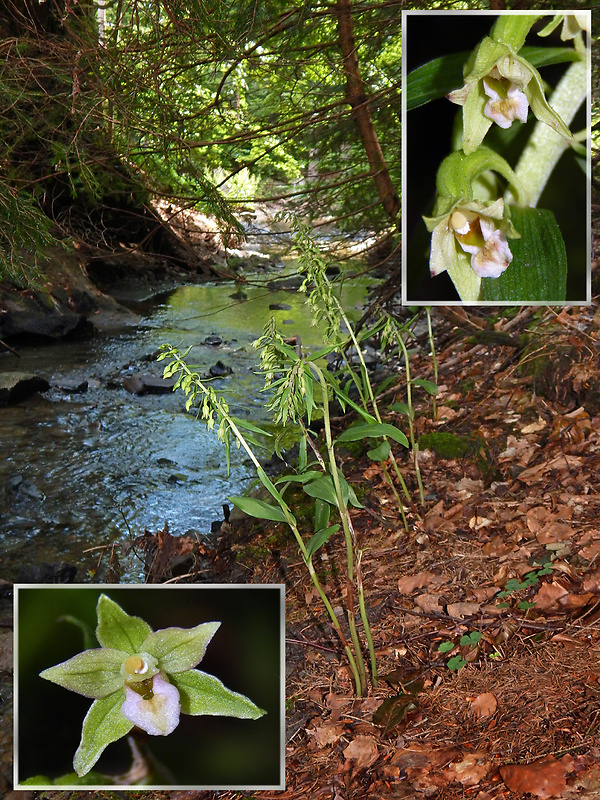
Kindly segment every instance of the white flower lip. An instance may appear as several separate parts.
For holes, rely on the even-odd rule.
[[[180,710],[179,693],[177,688],[164,679],[159,672],[152,680],[152,696],[146,699],[127,685],[125,685],[126,699],[120,709],[123,716],[150,735],[168,735],[173,732],[179,723]]]
[[[484,115],[504,129],[510,128],[513,122],[517,119],[524,124],[527,120],[529,105],[526,95],[520,90],[516,84],[511,83],[505,97],[502,97],[484,77],[483,82],[483,86],[485,93],[490,99],[484,109]]]

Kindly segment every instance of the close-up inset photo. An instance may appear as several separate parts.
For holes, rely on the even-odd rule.
[[[403,96],[403,303],[412,304],[584,304],[590,302],[590,11],[577,13],[403,12],[404,91]]]
[[[19,586],[17,590],[16,714],[15,785],[20,788],[89,787],[117,786],[122,787],[241,789],[283,788],[283,628],[283,585],[245,585],[182,587]]]

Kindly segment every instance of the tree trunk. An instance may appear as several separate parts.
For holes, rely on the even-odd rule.
[[[346,76],[346,100],[352,108],[352,114],[357,126],[365,150],[381,203],[389,216],[396,224],[400,206],[399,196],[391,180],[389,172],[374,126],[367,96],[360,72],[356,45],[354,36],[351,6],[351,0],[337,0],[336,9],[338,24],[338,36],[343,59],[344,72]]]

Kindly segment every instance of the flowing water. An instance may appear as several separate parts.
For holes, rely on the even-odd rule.
[[[284,335],[301,335],[304,347],[315,348],[322,343],[320,331],[313,326],[304,295],[267,286],[280,275],[262,272],[241,289],[231,284],[183,286],[135,307],[140,317],[140,324],[113,334],[98,335],[90,340],[19,348],[20,358],[4,353],[0,358],[0,370],[31,372],[46,378],[54,388],[18,405],[0,409],[0,575],[5,579],[17,579],[22,564],[65,560],[78,566],[78,580],[86,580],[86,571],[94,568],[100,551],[83,552],[91,547],[134,539],[147,528],[154,533],[167,523],[173,535],[195,530],[202,536],[209,535],[211,523],[223,517],[222,506],[230,495],[243,492],[255,475],[250,465],[234,447],[231,474],[227,474],[224,450],[217,437],[184,411],[184,396],[179,393],[136,396],[123,389],[123,380],[130,375],[161,376],[163,365],[156,362],[156,352],[163,342],[193,349],[188,359],[204,376],[218,361],[233,372],[213,381],[217,392],[225,394],[233,413],[256,421],[264,419],[260,377],[255,374],[257,354],[252,346],[270,315],[274,315]],[[366,286],[354,283],[344,291],[343,302],[358,317]],[[142,566],[133,559],[128,565],[124,581],[138,581],[143,578]],[[69,391],[70,386],[87,381],[87,391]]]

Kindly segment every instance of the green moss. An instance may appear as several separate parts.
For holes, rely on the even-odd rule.
[[[465,457],[469,449],[469,441],[468,437],[463,437],[447,432],[434,432],[423,434],[419,440],[419,450],[429,449],[445,459],[459,459]]]

